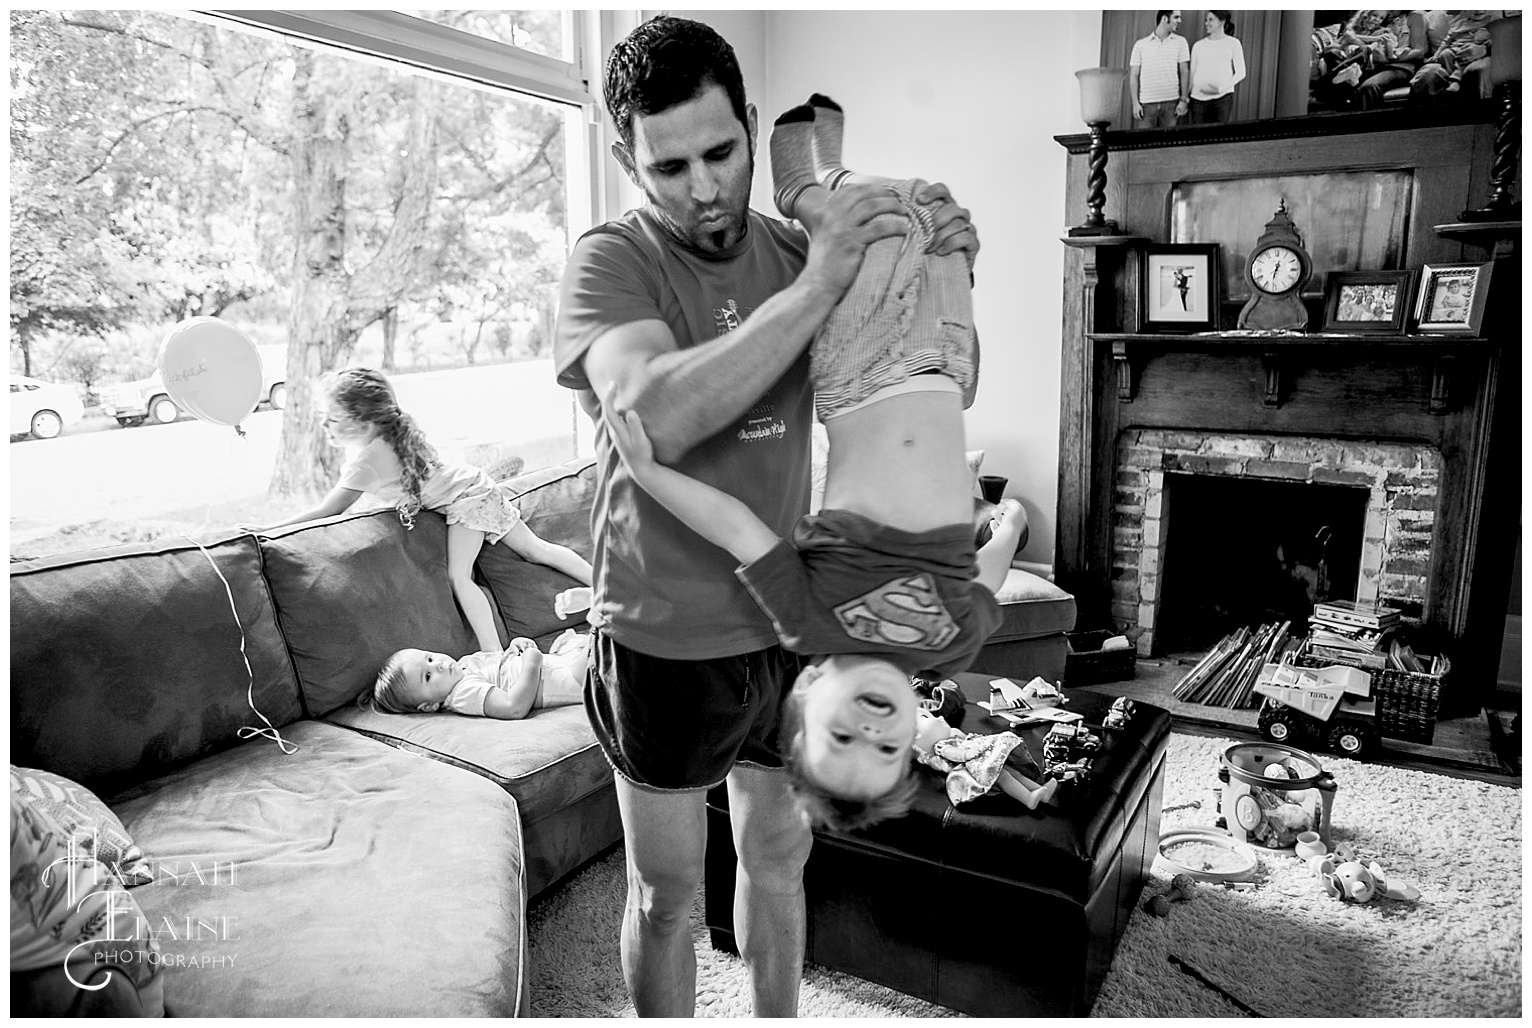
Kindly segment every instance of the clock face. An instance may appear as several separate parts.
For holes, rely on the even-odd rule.
[[[1298,282],[1302,269],[1301,260],[1296,252],[1286,246],[1270,246],[1256,254],[1250,265],[1251,278],[1256,287],[1267,293],[1280,293],[1290,290]]]

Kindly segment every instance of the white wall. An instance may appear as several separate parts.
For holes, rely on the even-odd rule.
[[[1098,64],[1101,12],[973,11],[672,11],[711,24],[733,44],[746,79],[747,94],[758,109],[762,135],[753,198],[757,209],[773,215],[766,143],[773,118],[817,91],[831,96],[846,109],[845,162],[852,169],[945,182],[972,214],[982,242],[973,297],[983,356],[979,393],[967,421],[969,447],[985,449],[984,472],[1009,477],[1008,493],[1026,505],[1033,529],[1022,558],[1052,564],[1055,535],[1063,259],[1065,151],[1051,137],[1082,131],[1073,71]]]

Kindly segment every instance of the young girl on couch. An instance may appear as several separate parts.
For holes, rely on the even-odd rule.
[[[320,383],[327,413],[323,424],[330,444],[348,450],[337,485],[316,507],[267,527],[263,530],[334,516],[347,510],[366,492],[396,505],[405,528],[413,528],[413,517],[421,508],[441,512],[447,520],[448,573],[454,595],[474,633],[480,650],[497,654],[501,649],[490,602],[471,578],[474,564],[484,543],[507,545],[523,559],[555,568],[583,584],[558,594],[555,606],[560,618],[589,606],[592,571],[590,563],[570,548],[541,539],[524,523],[510,497],[480,467],[442,461],[410,415],[399,408],[393,388],[384,375],[372,369],[352,366],[329,375]]]
[[[799,520],[792,540],[782,539],[740,500],[657,462],[639,415],[617,407],[614,391],[605,398],[611,440],[637,483],[690,528],[740,561],[736,573],[769,618],[784,648],[812,657],[784,702],[780,744],[790,779],[812,823],[852,829],[905,812],[915,790],[911,755],[918,725],[912,673],[932,669],[942,677],[966,669],[1001,619],[996,597],[1025,528],[1025,513],[1015,500],[1001,501],[990,519],[991,539],[976,547],[971,473],[966,465],[963,414],[977,388],[978,348],[973,326],[969,268],[963,255],[930,256],[933,226],[929,212],[914,201],[920,182],[890,182],[910,217],[909,233],[870,246],[857,279],[817,333],[809,349],[817,418],[827,427],[829,450],[823,510]],[[840,108],[818,94],[777,119],[769,146],[777,207],[815,232],[831,188],[845,181],[879,181],[840,168]]]

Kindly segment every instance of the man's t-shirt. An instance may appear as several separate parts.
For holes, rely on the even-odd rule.
[[[746,237],[726,254],[703,255],[676,241],[644,208],[587,232],[574,247],[563,278],[554,350],[558,381],[569,388],[589,390],[582,360],[591,344],[611,328],[643,320],[664,321],[682,349],[711,343],[739,327],[762,304],[793,282],[806,261],[808,241],[802,230],[751,211]],[[589,620],[627,647],[659,658],[691,660],[739,654],[774,645],[772,625],[734,576],[735,560],[728,552],[693,533],[632,481],[600,417],[596,418],[597,494],[592,513],[594,600]],[[806,348],[784,377],[729,426],[694,447],[672,466],[739,499],[784,538],[807,510],[812,393]]]
[[[1130,54],[1129,65],[1140,67],[1139,103],[1175,101],[1180,99],[1179,64],[1190,61],[1190,52],[1185,38],[1173,32],[1162,41],[1154,32],[1136,41]]]

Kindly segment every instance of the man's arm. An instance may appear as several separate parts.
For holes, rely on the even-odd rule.
[[[620,409],[614,398],[616,387],[615,382],[608,389],[605,403],[606,419],[614,444],[637,484],[687,526],[710,542],[727,550],[741,563],[750,564],[778,544],[780,537],[745,504],[729,494],[657,462],[640,416],[636,411]]]
[[[1187,59],[1178,62],[1177,67],[1179,94],[1176,111],[1178,117],[1186,114],[1189,108],[1190,88],[1190,65],[1189,54]]]
[[[1130,68],[1130,93],[1132,100],[1133,117],[1142,119],[1143,109],[1139,96],[1139,89],[1141,73],[1139,64],[1133,64]]]

